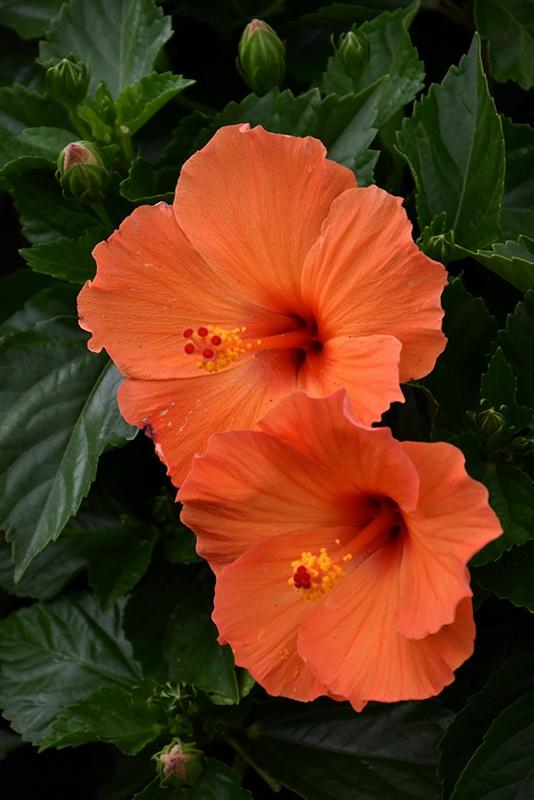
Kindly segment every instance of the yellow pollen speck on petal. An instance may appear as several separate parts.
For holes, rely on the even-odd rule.
[[[301,557],[291,563],[292,574],[287,583],[302,596],[310,600],[317,600],[332,588],[343,573],[343,568],[332,559],[325,548],[321,548],[318,555],[306,551],[301,553]],[[341,559],[345,562],[351,560],[352,556],[348,554]]]
[[[290,657],[290,652],[287,648],[283,648],[279,653],[280,659],[283,661],[288,660]]]

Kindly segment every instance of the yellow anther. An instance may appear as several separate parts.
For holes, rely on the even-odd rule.
[[[244,326],[228,329],[218,326],[203,326],[196,330],[192,328],[186,329],[187,353],[196,355],[195,364],[198,368],[212,374],[237,362],[251,349],[250,343],[244,342],[242,336],[247,331]]]
[[[314,600],[318,599],[333,587],[343,572],[342,567],[331,558],[325,548],[321,548],[317,556],[308,551],[302,552],[300,558],[291,562],[292,574],[287,583],[307,599]],[[353,557],[348,554],[341,561],[348,561]]]

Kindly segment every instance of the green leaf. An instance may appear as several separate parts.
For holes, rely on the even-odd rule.
[[[481,746],[475,753],[465,768],[451,796],[451,800],[495,800],[509,798],[528,800],[534,788],[534,693],[518,698],[511,706],[500,713],[489,729]]]
[[[506,165],[505,188],[501,211],[501,219],[502,239],[507,240],[517,239],[520,233],[534,238],[534,129],[528,125],[519,125],[504,117],[502,121],[506,148]]]
[[[162,201],[170,203],[173,197],[180,168],[180,165],[162,165],[154,164],[139,156],[131,164],[128,176],[120,183],[120,192],[123,197],[137,204],[146,203],[152,204]]]
[[[502,414],[509,429],[518,431],[528,426],[533,419],[534,410],[519,405],[517,401],[517,382],[511,366],[506,359],[502,348],[498,347],[490,360],[488,371],[482,376],[481,387],[481,409],[488,409],[492,408]]]
[[[11,594],[22,597],[30,597],[42,600],[47,600],[52,598],[60,592],[86,565],[86,560],[82,554],[79,543],[69,538],[61,538],[56,542],[49,545],[34,559],[23,577],[18,583],[14,582],[14,570],[11,558],[11,549],[6,545],[0,546],[0,586]]]
[[[496,562],[484,566],[475,570],[474,577],[483,587],[490,590],[500,598],[509,600],[517,606],[527,608],[534,613],[534,541],[530,541],[519,547],[514,547]]]
[[[119,96],[116,104],[117,120],[120,125],[128,128],[129,135],[133,135],[156,113],[170,100],[185,89],[194,84],[194,80],[185,79],[180,75],[173,75],[170,71],[160,74],[153,72],[144,76],[135,83],[126,87]]]
[[[206,766],[204,772],[200,778],[196,787],[187,789],[175,790],[165,787],[161,788],[159,778],[154,779],[145,789],[134,796],[133,800],[252,800],[252,794],[240,787],[240,780],[237,772],[219,760],[209,757],[205,761]]]
[[[369,62],[359,77],[354,78],[347,74],[340,58],[337,54],[330,58],[323,79],[323,87],[326,92],[340,95],[359,92],[385,77],[377,120],[377,127],[384,125],[394,113],[413,100],[423,87],[424,77],[424,69],[416,49],[411,42],[408,31],[418,8],[419,3],[413,3],[407,8],[400,8],[392,12],[386,12],[356,29],[368,36],[369,52]]]
[[[4,337],[6,334],[34,329],[42,324],[51,323],[54,319],[57,324],[57,332],[64,333],[64,318],[67,313],[73,314],[76,297],[73,288],[67,285],[54,283],[31,296],[9,317],[0,325],[0,337]],[[10,401],[8,394],[5,402],[6,408]],[[13,394],[12,399],[17,395]]]
[[[32,242],[45,242],[61,237],[80,237],[87,229],[96,227],[97,221],[90,213],[64,198],[58,183],[50,173],[36,172],[18,176],[11,188],[25,238]]]
[[[174,494],[164,487],[153,501],[153,519],[162,538],[162,550],[166,559],[172,563],[181,563],[186,564],[200,562],[201,558],[195,552],[196,538],[193,532],[181,523],[179,516],[180,508],[175,501]]]
[[[416,104],[412,117],[406,120],[397,136],[398,148],[410,166],[417,187],[417,211],[421,229],[431,224],[434,217],[444,212],[446,228],[454,232],[454,242],[475,251],[486,246],[499,238],[499,213],[502,198],[505,166],[504,143],[501,121],[489,92],[481,61],[479,38],[475,35],[469,53],[461,59],[458,67],[451,67],[441,84],[431,88],[427,96]]]
[[[493,243],[491,250],[479,250],[473,252],[456,247],[459,257],[471,256],[479,262],[519,289],[524,292],[534,289],[534,241],[521,235],[517,241],[510,241],[503,243]]]
[[[65,0],[0,0],[0,16],[2,24],[14,29],[22,38],[37,38],[43,36],[49,28],[53,20],[58,14]]]
[[[490,493],[490,504],[499,517],[504,532],[501,536],[488,544],[473,558],[472,563],[476,565],[485,564],[498,558],[515,544],[521,545],[534,537],[534,484],[528,475],[517,467],[508,464],[485,462],[480,472],[475,472],[474,476],[486,485]]]
[[[0,622],[0,705],[13,728],[28,740],[38,745],[46,739],[52,722],[68,706],[89,696],[97,688],[118,686],[127,689],[141,682],[140,668],[132,658],[131,649],[122,632],[122,611],[119,605],[104,615],[89,594],[62,598],[47,605],[37,604],[20,610]]]
[[[43,126],[57,128],[62,128],[67,124],[66,111],[56,104],[48,96],[30,90],[20,84],[12,86],[5,86],[0,88],[0,132],[15,135],[21,133],[24,129]]]
[[[534,292],[525,296],[524,301],[518,304],[513,314],[508,315],[505,331],[499,331],[499,342],[512,368],[517,379],[517,394],[519,402],[534,408]]]
[[[115,745],[128,755],[135,755],[162,732],[162,725],[150,702],[150,695],[145,688],[125,688],[115,685],[96,689],[86,698],[66,707],[51,726],[41,749],[53,747],[75,746],[90,742],[102,742]]]
[[[83,284],[86,280],[94,277],[96,266],[91,254],[96,244],[106,237],[106,231],[100,227],[95,227],[88,230],[80,237],[75,239],[65,238],[56,239],[51,242],[36,243],[32,248],[23,248],[19,251],[30,267],[35,270],[75,284]]]
[[[202,560],[196,553],[195,547],[196,545],[196,539],[192,531],[178,523],[174,531],[174,536],[166,538],[163,544],[163,551],[166,559],[172,563],[179,563],[184,564],[197,563]]]
[[[378,154],[367,149],[376,135],[375,119],[381,104],[383,82],[379,80],[359,92],[340,97],[332,95],[322,98],[317,88],[295,97],[289,89],[281,93],[277,88],[264,96],[249,95],[239,104],[232,102],[216,117],[212,125],[205,130],[197,142],[197,146],[204,144],[216,129],[224,125],[248,122],[252,125],[261,125],[270,131],[298,136],[313,136],[322,140],[328,150],[329,157],[357,171],[360,185],[372,182],[372,170]]]
[[[356,23],[362,23],[379,15],[383,11],[390,10],[410,5],[410,0],[374,0],[373,4],[363,3],[356,5],[348,3],[335,3],[329,6],[325,5],[312,12],[303,15],[293,24],[307,28],[316,28],[341,32],[345,31]]]
[[[470,758],[482,742],[485,733],[495,717],[504,709],[523,694],[534,690],[534,654],[516,656],[510,659],[492,675],[483,689],[470,697],[468,702],[456,716],[446,732],[441,743],[442,754],[440,760],[439,771],[444,783],[445,797],[449,797],[454,785]]]
[[[438,741],[448,720],[448,713],[431,703],[370,704],[358,715],[347,705],[325,700],[304,705],[287,702],[273,704],[250,729],[250,738],[246,748],[257,762],[275,778],[308,800],[354,800],[356,789],[358,800],[436,800],[440,797],[439,783],[435,774]]]
[[[158,569],[149,574],[129,600],[125,620],[125,630],[133,646],[136,657],[141,662],[146,673],[162,683],[167,680],[187,683],[205,691],[218,703],[238,703],[239,692],[232,654],[228,646],[221,647],[217,642],[217,632],[211,620],[213,590],[208,576],[204,570],[163,564]]]
[[[516,81],[523,89],[527,90],[534,85],[534,19],[530,0],[475,0],[475,17],[477,28],[481,36],[489,40],[489,54],[491,70],[496,79],[503,82],[510,80]]]
[[[165,17],[161,9],[155,6],[152,0],[115,0],[111,4],[105,0],[73,0],[64,6],[59,16],[52,25],[46,41],[41,42],[40,53],[41,60],[54,59],[58,60],[72,53],[80,60],[85,61],[91,69],[90,91],[94,91],[100,82],[104,80],[115,99],[128,86],[138,81],[152,70],[157,55],[172,33],[170,17]]]
[[[197,140],[200,132],[206,127],[207,117],[201,113],[195,112],[183,119],[173,133],[170,141],[157,161],[153,163],[143,158],[137,158],[132,162],[128,176],[120,185],[120,193],[127,199],[133,202],[153,203],[161,201],[171,202],[173,197],[180,169],[185,161],[197,148]]]
[[[0,341],[0,372],[1,376],[0,407],[4,415],[0,438],[0,525],[5,529],[8,540],[13,542],[13,552],[16,565],[15,579],[19,580],[35,556],[50,542],[56,539],[70,517],[76,513],[94,478],[99,457],[105,447],[118,446],[134,436],[135,430],[123,421],[116,404],[116,391],[121,378],[107,356],[90,354],[86,348],[86,338],[74,320],[66,316],[59,320],[53,317],[32,328],[8,334]],[[72,315],[73,308],[64,311]]]
[[[0,279],[0,294],[2,298],[2,302],[0,305],[0,334],[2,331],[4,322],[23,307],[26,302],[35,294],[46,288],[51,283],[50,279],[44,276],[36,274],[26,269],[22,269],[9,274]]]
[[[0,131],[0,177],[16,176],[22,173],[41,168],[48,164],[54,166],[62,149],[77,138],[72,132],[58,128],[48,127],[37,127],[26,129],[16,135]]]
[[[88,561],[89,582],[102,610],[109,609],[117,600],[133,588],[145,573],[149,565],[155,540],[152,534],[136,522],[125,519],[122,526],[86,531],[83,547],[83,552]]]
[[[445,312],[444,331],[448,341],[445,351],[439,358],[432,373],[425,379],[425,383],[448,416],[447,422],[458,428],[463,428],[466,421],[465,409],[478,407],[479,396],[480,376],[486,365],[486,355],[490,350],[497,331],[495,319],[490,315],[482,299],[472,297],[459,278],[454,278],[445,290],[442,301]]]
[[[181,791],[180,796],[185,800],[252,800],[252,795],[248,791],[241,788],[239,776],[236,771],[217,759],[207,757],[205,770],[196,787]]]

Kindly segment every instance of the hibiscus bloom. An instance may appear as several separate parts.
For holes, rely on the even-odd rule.
[[[324,694],[347,700],[360,711],[368,700],[391,701],[426,698],[437,694],[454,679],[453,671],[471,655],[475,636],[467,562],[474,553],[502,532],[497,517],[489,506],[486,488],[466,474],[462,452],[448,443],[396,442],[389,429],[366,427],[354,420],[344,391],[325,398],[312,398],[300,393],[284,400],[253,429],[212,435],[204,455],[194,459],[193,466],[177,497],[184,505],[181,519],[198,535],[198,552],[207,559],[217,575],[213,618],[219,631],[221,643],[230,643],[236,659],[269,693],[307,701]]]
[[[136,209],[107,241],[99,244],[93,253],[98,266],[96,277],[85,285],[79,297],[80,325],[93,334],[88,346],[98,353],[104,346],[125,378],[119,392],[119,404],[125,419],[151,433],[176,485],[181,485],[195,453],[202,451],[211,432],[252,426],[274,403],[298,389],[318,397],[346,387],[355,413],[365,424],[378,419],[391,402],[403,400],[398,382],[426,376],[444,346],[440,296],[446,280],[444,268],[421,253],[411,238],[411,227],[399,199],[376,187],[358,188],[352,171],[325,158],[325,148],[319,140],[268,133],[260,127],[241,125],[223,128],[182,167],[173,207],[162,203]]]

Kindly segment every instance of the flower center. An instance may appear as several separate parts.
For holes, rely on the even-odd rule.
[[[316,600],[332,588],[343,573],[343,568],[331,558],[325,548],[320,548],[319,555],[315,555],[310,552],[302,552],[300,558],[291,562],[292,574],[287,583],[308,600]],[[350,561],[352,557],[350,553],[346,553],[340,560],[344,562]]]
[[[254,359],[256,353],[268,350],[307,350],[311,348],[320,349],[321,345],[316,338],[315,325],[311,324],[303,324],[293,330],[261,338],[246,337],[247,327],[239,327],[228,329],[218,326],[201,326],[197,328],[189,327],[184,330],[182,335],[185,341],[184,352],[188,355],[195,357],[197,367],[211,373],[216,372],[231,365],[248,355]]]
[[[356,566],[371,556],[378,550],[394,541],[404,530],[404,524],[400,510],[396,502],[386,497],[369,498],[372,511],[370,520],[367,524],[345,537],[343,544],[339,538],[334,541],[338,548],[333,559],[325,548],[321,548],[318,555],[308,551],[302,552],[299,559],[291,562],[292,572],[287,584],[308,600],[317,600],[330,590],[344,574],[344,564],[351,562]]]

